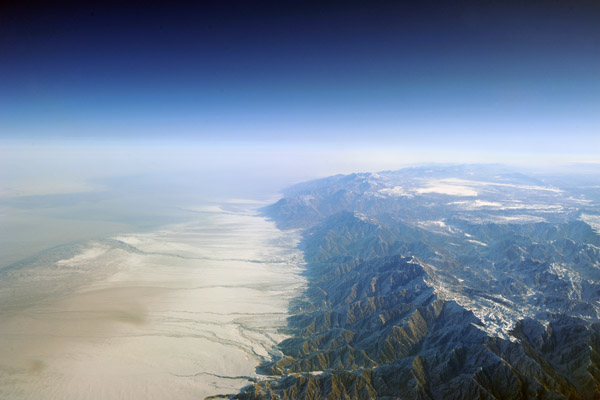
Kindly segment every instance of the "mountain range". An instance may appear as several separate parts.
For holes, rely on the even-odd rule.
[[[241,399],[342,398],[421,399],[600,399],[600,185],[595,184],[597,176],[524,175],[501,166],[472,165],[464,166],[410,168],[397,171],[340,175],[299,184],[288,189],[280,201],[261,210],[282,229],[296,229],[302,232],[301,248],[306,262],[307,289],[292,304],[288,327],[290,337],[278,345],[282,355],[257,367],[266,376],[233,397]]]

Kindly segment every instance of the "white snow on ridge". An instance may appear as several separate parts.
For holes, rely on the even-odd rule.
[[[450,233],[451,234],[460,233],[459,229],[448,225],[442,220],[435,220],[431,221],[420,221],[416,223],[416,225],[427,230],[446,234]]]
[[[407,197],[412,196],[412,192],[406,191],[403,187],[399,186],[395,186],[395,187],[380,189],[378,193],[392,197]]]
[[[473,298],[468,297],[462,293],[461,289],[428,274],[427,284],[434,288],[434,292],[442,299],[449,301],[454,301],[466,309],[471,311],[483,324],[483,326],[476,325],[477,329],[481,329],[489,335],[494,336],[513,341],[516,339],[510,335],[510,330],[514,327],[515,323],[525,315],[492,300],[478,296]],[[432,269],[434,275],[438,275],[434,266],[427,264],[425,269]],[[464,279],[456,278],[460,286],[464,283]],[[506,301],[503,297],[501,300]]]
[[[456,201],[447,204],[452,205],[456,205],[460,206],[465,209],[471,209],[487,207],[488,208],[502,208],[503,204],[498,202],[486,201],[477,199],[473,201]]]
[[[486,247],[487,245],[486,243],[479,241],[471,239],[468,239],[467,241],[478,245]]]
[[[488,218],[493,222],[502,223],[535,223],[547,221],[543,218],[538,216],[522,214],[523,215],[500,216],[496,216]]]
[[[580,217],[581,220],[585,222],[593,228],[596,232],[600,234],[600,215],[587,214],[583,213],[582,213]]]

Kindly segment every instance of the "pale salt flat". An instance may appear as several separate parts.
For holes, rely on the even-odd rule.
[[[517,189],[533,191],[545,191],[557,193],[562,193],[563,191],[557,188],[549,186],[529,185],[524,185],[508,183],[496,182],[489,182],[470,180],[463,179],[457,178],[446,178],[439,181],[449,184],[456,185],[462,185],[470,187],[474,186],[478,187],[493,186],[513,188]]]
[[[478,192],[472,188],[468,186],[457,185],[453,184],[447,184],[442,180],[440,181],[430,181],[427,187],[418,188],[414,190],[418,194],[426,194],[433,193],[449,195],[454,196],[460,196],[471,197],[478,196]]]
[[[300,273],[302,269],[302,254],[296,249],[298,233],[278,231],[270,221],[245,213],[220,212],[212,207],[209,212],[198,212],[193,221],[148,233],[126,235],[84,243],[60,259],[44,256],[31,262],[35,265],[30,272],[26,264],[11,271],[1,271],[5,286],[0,285],[0,399],[200,399],[211,395],[234,393],[258,376],[255,367],[273,354],[275,345],[286,337],[283,333],[290,299],[298,295],[305,285]]]

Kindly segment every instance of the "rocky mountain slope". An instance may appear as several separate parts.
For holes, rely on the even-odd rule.
[[[560,398],[583,399],[600,398],[600,240],[595,223],[600,212],[598,187],[578,187],[573,177],[568,188],[551,185],[547,180],[516,174],[498,167],[463,166],[444,168],[416,168],[390,172],[336,176],[291,187],[281,201],[263,210],[283,228],[304,228],[302,247],[307,264],[308,289],[296,302],[288,326],[294,336],[278,345],[284,356],[258,368],[269,377],[248,387],[236,398],[310,398],[493,399]]]

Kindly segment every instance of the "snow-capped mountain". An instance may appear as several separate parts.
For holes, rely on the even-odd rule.
[[[422,168],[335,176],[290,187],[281,200],[263,210],[283,228],[304,228],[302,247],[307,264],[308,290],[296,301],[289,327],[295,336],[280,344],[284,357],[259,368],[275,378],[253,384],[240,394],[240,398],[289,397],[324,398],[412,398],[416,399],[481,398],[600,398],[600,236],[597,229],[600,212],[600,188],[578,178],[529,177],[495,165]]]

